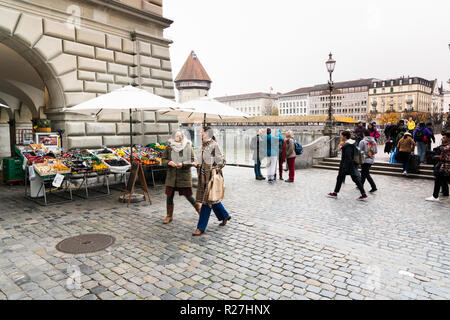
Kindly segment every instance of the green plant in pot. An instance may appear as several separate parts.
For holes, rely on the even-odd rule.
[[[35,127],[37,127],[36,130],[38,132],[51,132],[51,120],[47,119],[38,119],[37,121],[36,119]]]

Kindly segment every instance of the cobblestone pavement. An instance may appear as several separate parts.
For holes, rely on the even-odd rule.
[[[207,231],[200,239],[190,236],[197,223],[197,215],[184,198],[175,197],[174,223],[167,225],[160,224],[165,215],[165,198],[162,186],[151,190],[153,205],[141,203],[127,207],[117,201],[119,192],[106,199],[80,200],[64,205],[41,207],[23,198],[23,187],[0,187],[0,299],[309,299],[450,299],[450,199],[439,203],[427,203],[423,201],[432,191],[433,182],[375,175],[380,191],[366,203],[356,201],[358,193],[349,178],[337,201],[323,196],[333,188],[337,172],[314,169],[297,171],[296,184],[278,182],[274,185],[254,180],[252,169],[228,167],[224,170],[228,194],[223,203],[233,217],[227,226],[221,228],[213,215]],[[96,232],[106,233],[117,238],[116,243],[105,251],[82,255],[72,255],[56,252],[55,245],[61,240],[74,235]],[[80,288],[69,286],[77,284],[80,279]]]

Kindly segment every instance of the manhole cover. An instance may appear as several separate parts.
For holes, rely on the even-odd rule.
[[[85,235],[81,235],[65,239],[57,244],[56,247],[57,250],[66,253],[75,254],[79,254],[90,253],[100,251],[105,249],[111,245],[115,243],[115,238],[111,236],[102,234],[87,234]]]

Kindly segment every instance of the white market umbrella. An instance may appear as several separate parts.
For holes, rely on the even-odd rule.
[[[161,110],[161,114],[184,116],[186,116],[186,119],[193,120],[203,120],[204,126],[206,123],[206,118],[213,119],[241,118],[249,118],[250,116],[229,106],[211,98],[207,97],[204,97],[199,99],[180,104],[180,108],[173,110]]]
[[[146,111],[173,110],[177,109],[179,104],[173,101],[151,93],[145,90],[128,85],[124,87],[102,95],[72,107],[63,109],[64,112],[67,112],[80,114],[97,116],[101,113],[102,115],[113,114],[117,114],[117,112],[129,111],[130,119],[130,157],[131,163],[133,162],[132,139],[132,112],[142,110]]]

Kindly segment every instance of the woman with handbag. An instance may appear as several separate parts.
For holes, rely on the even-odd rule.
[[[442,133],[442,144],[439,148],[439,154],[435,156],[436,160],[440,161],[436,165],[434,169],[435,181],[433,194],[431,197],[424,199],[427,201],[437,202],[440,201],[439,196],[440,189],[442,189],[443,197],[449,197],[449,188],[448,184],[450,181],[450,132]]]
[[[168,168],[165,183],[166,188],[165,192],[167,197],[166,203],[167,211],[166,217],[163,222],[163,224],[167,224],[173,221],[174,201],[175,192],[178,191],[179,195],[185,197],[192,205],[199,214],[201,205],[197,203],[193,197],[192,186],[192,176],[191,172],[192,164],[194,161],[194,152],[191,141],[189,141],[181,131],[174,132],[174,139],[170,139],[168,144],[164,151],[162,158],[162,165]]]
[[[202,146],[198,158],[198,164],[196,164],[198,171],[198,184],[196,197],[196,201],[202,204],[197,228],[191,235],[198,236],[204,233],[206,229],[212,209],[220,222],[220,226],[224,226],[231,218],[221,202],[224,196],[224,186],[223,182],[222,169],[225,165],[225,159],[214,137],[212,127],[206,126],[201,130]]]

